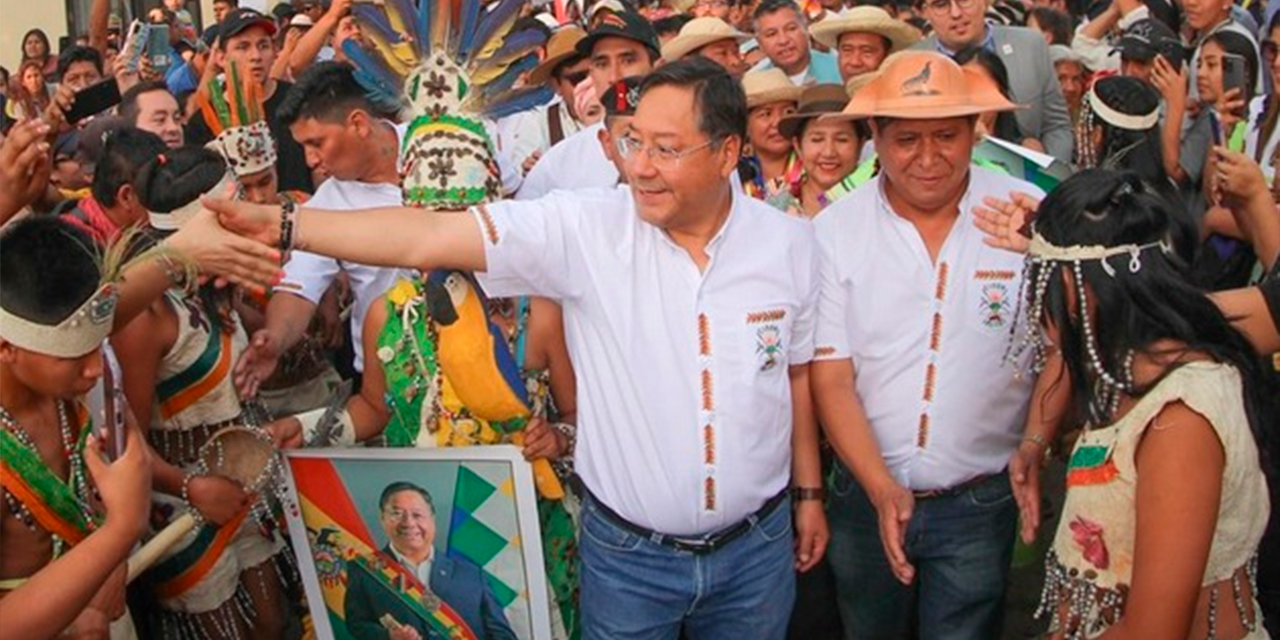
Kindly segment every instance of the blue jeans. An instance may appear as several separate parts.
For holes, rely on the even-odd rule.
[[[581,516],[580,552],[582,561],[581,588],[582,639],[587,640],[675,640],[683,627],[688,640],[784,640],[795,596],[794,560],[789,499],[753,525],[750,530],[720,549],[701,556],[654,543],[612,522],[590,497],[584,503]]]
[[[907,530],[905,552],[916,569],[916,579],[910,587],[900,584],[891,572],[880,538],[877,514],[867,495],[843,466],[838,468],[828,512],[832,537],[827,555],[836,576],[838,601],[846,640],[904,640],[913,636],[929,640],[991,640],[1000,637],[1004,593],[1017,522],[1017,510],[1007,473],[1001,473],[955,494],[917,501]]]

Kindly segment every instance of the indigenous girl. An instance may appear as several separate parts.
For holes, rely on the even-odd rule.
[[[1086,426],[1069,459],[1065,507],[1048,563],[1040,612],[1051,617],[1052,638],[1172,638],[1234,640],[1267,638],[1254,596],[1254,559],[1269,513],[1267,487],[1259,458],[1261,406],[1267,396],[1255,352],[1207,297],[1187,283],[1184,266],[1174,255],[1170,239],[1178,222],[1172,203],[1132,174],[1091,169],[1065,182],[1040,205],[1027,258],[1028,316],[1027,338],[1018,348],[1031,348],[1041,364],[1051,348],[1060,348],[1077,414]]]

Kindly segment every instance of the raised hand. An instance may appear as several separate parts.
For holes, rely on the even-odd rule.
[[[235,234],[273,247],[279,244],[282,210],[281,206],[252,204],[248,202],[217,198],[202,198],[202,204],[215,215],[222,227]]]
[[[52,169],[52,158],[47,137],[52,129],[48,124],[39,119],[31,119],[15,125],[0,145],[0,224],[35,200],[43,193],[49,182],[49,176]]]
[[[203,209],[165,242],[168,246],[196,264],[202,273],[214,276],[261,293],[269,286],[278,282],[280,275],[280,252],[263,244],[236,235],[222,228],[213,213]]]
[[[145,532],[150,505],[152,466],[150,449],[136,424],[128,419],[124,453],[112,463],[108,461],[102,449],[102,443],[96,434],[89,434],[86,444],[85,462],[106,512],[104,526],[121,527],[129,538],[137,539]]]
[[[987,235],[984,242],[990,246],[1018,253],[1025,253],[1029,246],[1029,237],[1022,233],[1027,221],[1039,205],[1039,201],[1028,194],[1020,192],[1011,192],[1009,201],[991,197],[984,198],[983,205],[974,206],[974,224]]]

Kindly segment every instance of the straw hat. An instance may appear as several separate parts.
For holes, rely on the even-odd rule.
[[[798,108],[796,112],[783,117],[780,121],[778,127],[780,133],[787,138],[793,138],[797,136],[807,121],[817,116],[830,113],[840,113],[849,100],[844,87],[838,84],[828,83],[807,86],[803,89],[798,102]]]
[[[881,35],[890,41],[890,53],[909,48],[922,39],[922,35],[917,29],[906,23],[892,18],[885,10],[875,6],[861,5],[814,24],[810,28],[810,33],[815,40],[829,49],[836,50],[841,35],[852,32],[867,32]]]
[[[1002,95],[998,87],[980,71],[959,66],[950,58],[936,51],[905,51],[896,59],[882,66],[878,76],[856,92],[840,116],[849,118],[886,117],[913,119],[934,119],[966,116],[995,111],[1008,111],[1020,108]]]
[[[799,99],[802,89],[791,82],[784,72],[776,68],[760,71],[747,72],[742,79],[742,86],[747,99],[748,109],[776,102],[794,102]]]
[[[709,44],[723,40],[733,40],[737,45],[750,40],[751,36],[735,29],[720,18],[708,16],[694,19],[685,24],[680,30],[677,36],[662,46],[662,57],[669,62],[674,62]]]
[[[579,41],[586,37],[586,32],[578,26],[571,25],[560,29],[553,33],[546,46],[546,57],[530,73],[526,81],[529,86],[537,86],[547,82],[557,66],[578,55],[576,48]]]

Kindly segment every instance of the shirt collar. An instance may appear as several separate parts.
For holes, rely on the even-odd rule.
[[[993,30],[989,24],[984,24],[984,36],[981,43],[982,48],[995,53],[995,46],[993,34]],[[939,38],[936,42],[937,51],[953,58],[958,52],[950,49],[945,46]]]
[[[401,564],[417,573],[419,568],[424,565],[429,566],[434,562],[434,548],[433,546],[427,558],[420,563],[416,564],[400,552],[394,545],[389,543],[388,545],[392,554]]]

